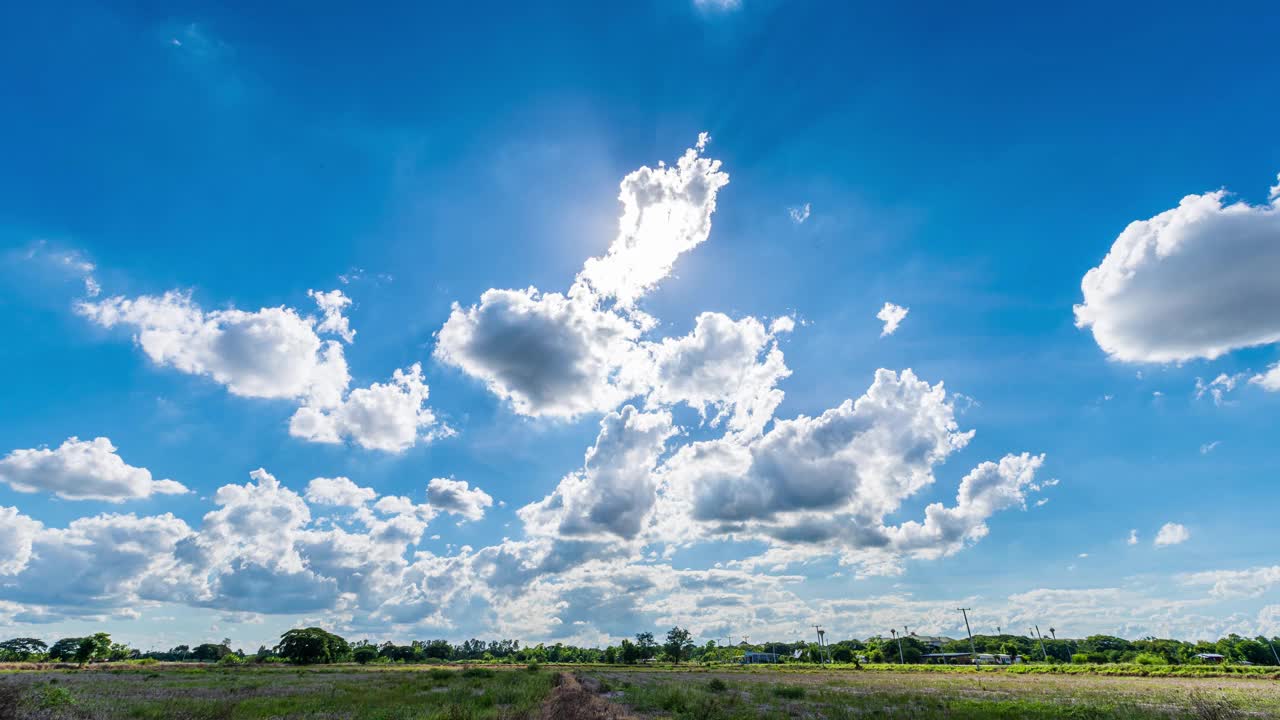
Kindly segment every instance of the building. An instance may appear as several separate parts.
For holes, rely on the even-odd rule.
[[[1198,653],[1193,657],[1197,660],[1211,664],[1222,664],[1226,659],[1226,657],[1222,655],[1214,653]]]
[[[954,639],[944,636],[938,636],[918,635],[913,633],[909,636],[931,649],[938,651],[947,643],[954,642]]]
[[[778,653],[755,652],[748,652],[744,654],[740,664],[775,664],[780,662],[780,657]]]

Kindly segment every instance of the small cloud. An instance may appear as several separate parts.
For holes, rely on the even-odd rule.
[[[1080,553],[1077,558],[1083,559],[1088,558],[1090,554],[1086,553]]]
[[[792,221],[796,224],[802,224],[810,217],[811,211],[811,204],[806,202],[801,206],[792,207],[788,208],[788,213]]]
[[[882,308],[875,316],[885,324],[880,337],[891,335],[896,331],[903,320],[909,314],[909,308],[897,305],[887,301]]]
[[[741,7],[741,0],[694,0],[694,6],[700,10],[721,11],[727,11],[736,10]]]
[[[1201,445],[1199,450],[1201,455],[1207,455],[1219,446],[1221,442],[1216,440],[1211,442]]]
[[[789,333],[793,331],[795,327],[795,320],[789,316],[779,316],[772,321],[770,325],[770,334],[776,335],[784,333]]]
[[[1195,398],[1200,400],[1207,392],[1211,397],[1216,407],[1228,404],[1224,395],[1233,391],[1241,380],[1248,376],[1248,372],[1233,375],[1221,374],[1207,383],[1200,377],[1196,377]]]
[[[1139,542],[1138,531],[1135,529],[1131,529],[1127,541],[1127,545],[1137,545]]]
[[[1190,532],[1186,527],[1180,524],[1170,522],[1162,526],[1158,532],[1154,542],[1155,547],[1162,547],[1180,544],[1190,539]]]
[[[1152,394],[1154,398],[1158,398],[1163,397],[1163,393],[1161,391],[1157,390],[1152,392]]]
[[[1036,501],[1035,506],[1038,507],[1042,507],[1048,504],[1050,500],[1049,498],[1041,498]]]

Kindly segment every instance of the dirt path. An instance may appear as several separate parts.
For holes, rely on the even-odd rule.
[[[635,720],[634,716],[597,694],[581,682],[572,673],[559,673],[557,681],[557,686],[543,705],[539,720]]]

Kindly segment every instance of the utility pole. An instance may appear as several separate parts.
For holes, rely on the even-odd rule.
[[[813,625],[818,637],[819,654],[819,663],[823,664],[823,653],[825,646],[824,638],[825,632],[823,628],[819,625]]]
[[[962,612],[971,648],[971,655],[975,667],[980,667],[980,663],[977,654],[969,622],[967,616],[967,612],[973,609],[969,608],[958,608],[958,610]]]
[[[1038,628],[1038,625],[1035,625],[1035,629],[1038,636],[1039,642],[1042,650],[1043,660],[1047,662],[1047,651],[1043,641],[1043,637]]]
[[[903,652],[901,637],[897,635],[896,630],[891,628],[891,636],[896,639],[899,651],[900,659],[900,664],[905,664],[905,660]]]
[[[1272,638],[1267,638],[1268,644],[1272,650],[1273,656],[1276,660],[1278,666],[1280,666],[1280,654],[1277,654],[1276,648],[1271,639]]]

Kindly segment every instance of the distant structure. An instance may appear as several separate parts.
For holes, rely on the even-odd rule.
[[[937,636],[919,635],[912,633],[910,637],[924,645],[937,651],[944,645],[948,643],[954,642],[954,639],[946,636]]]
[[[1217,664],[1223,663],[1226,659],[1224,655],[1213,653],[1199,653],[1193,656],[1194,658],[1206,663]]]
[[[742,657],[741,664],[775,664],[780,662],[780,655],[776,653],[758,652],[746,652]]]

